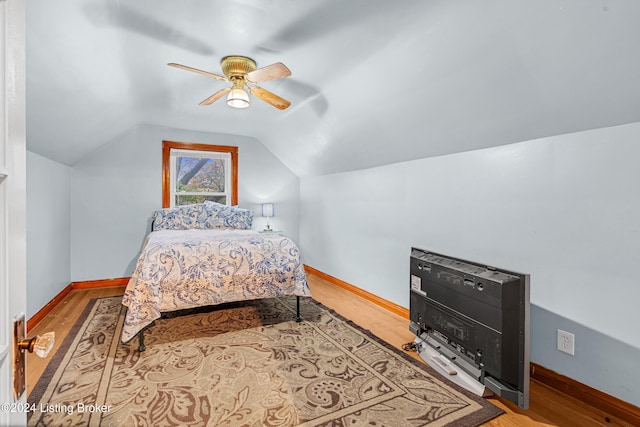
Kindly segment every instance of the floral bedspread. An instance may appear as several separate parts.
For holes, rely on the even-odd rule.
[[[128,306],[121,341],[128,342],[141,330],[160,317],[161,313],[171,311],[236,301],[276,297],[288,295],[311,296],[298,248],[289,238],[273,234],[263,234],[250,230],[160,230],[149,233],[123,297],[123,305]]]

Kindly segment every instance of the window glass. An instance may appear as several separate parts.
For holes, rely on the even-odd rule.
[[[230,153],[216,153],[181,150],[171,150],[171,160],[173,173],[172,178],[172,195],[173,205],[180,205],[196,203],[201,203],[206,200],[214,201],[224,204],[231,200],[229,192],[231,188],[230,181]]]

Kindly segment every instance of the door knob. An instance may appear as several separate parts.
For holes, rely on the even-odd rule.
[[[13,339],[13,354],[13,377],[14,399],[19,400],[25,390],[26,382],[26,359],[25,350],[29,352],[34,352],[41,357],[46,357],[52,349],[55,341],[55,335],[54,331],[45,333],[41,336],[37,336],[30,339],[26,339],[26,328],[25,315],[22,313],[14,318],[13,323],[14,328]]]
[[[36,352],[37,355],[42,358],[45,358],[53,348],[55,341],[55,332],[51,331],[46,333],[41,336],[36,336],[30,339],[21,340],[18,344],[18,348],[22,351],[26,350],[30,353]]]

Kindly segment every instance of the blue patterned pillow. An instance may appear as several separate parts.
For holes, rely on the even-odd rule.
[[[221,229],[251,229],[253,217],[253,211],[235,206],[229,206],[205,200],[204,205],[208,215],[206,228]]]
[[[204,204],[194,204],[156,210],[153,214],[153,230],[175,230],[198,229],[203,229],[207,228],[207,220],[208,214]]]

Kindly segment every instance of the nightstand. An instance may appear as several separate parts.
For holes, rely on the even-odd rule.
[[[258,230],[259,233],[266,234],[271,234],[282,235],[283,233],[284,232],[280,230],[276,230],[270,229],[272,230]]]

